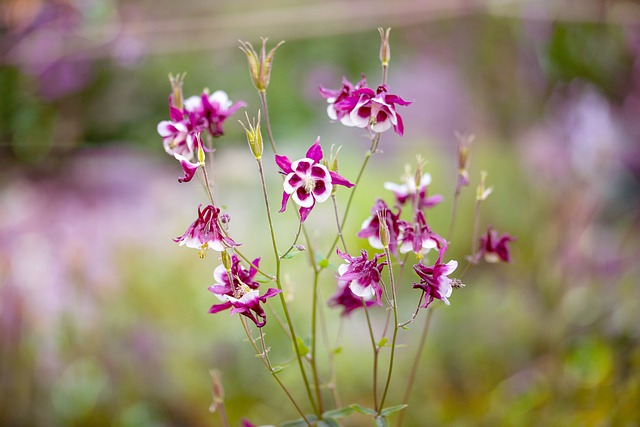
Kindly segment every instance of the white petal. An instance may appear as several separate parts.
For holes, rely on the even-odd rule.
[[[455,260],[450,260],[446,265],[447,267],[443,273],[443,275],[447,276],[453,272],[457,267],[458,266],[458,262]]]
[[[217,90],[213,94],[208,97],[209,101],[212,105],[215,103],[217,103],[222,107],[226,109],[230,107],[233,103],[230,101],[227,93],[221,90]]]
[[[347,114],[340,119],[340,122],[344,125],[350,127],[354,127],[355,125],[355,124],[352,120],[349,114]]]
[[[372,130],[377,133],[381,133],[386,131],[392,127],[392,123],[390,119],[388,118],[385,120],[377,123],[371,126]]]
[[[372,286],[364,286],[359,282],[355,280],[351,282],[350,287],[351,291],[357,296],[364,298],[369,297],[369,298],[374,295],[375,295],[375,291]]]
[[[377,236],[372,236],[368,238],[369,243],[373,248],[378,249],[384,249],[384,247],[379,237]]]
[[[341,276],[346,273],[350,264],[350,263],[346,262],[348,263],[342,264],[338,267],[338,272],[340,276]]]
[[[222,285],[224,286],[225,282],[224,283],[224,278],[227,277],[228,279],[228,274],[226,269],[225,269],[224,265],[220,265],[215,268],[215,269],[213,273],[213,276],[217,283],[217,284]]]
[[[385,182],[384,184],[384,188],[393,192],[397,194],[402,197],[406,196],[409,194],[407,186],[402,184],[397,184],[390,182]]]
[[[294,175],[297,175],[293,172],[287,175],[283,183],[283,187],[284,191],[288,194],[293,194],[296,190],[301,184],[295,187],[290,184],[289,181]]]
[[[184,107],[187,111],[192,112],[198,111],[202,109],[202,100],[200,96],[192,96],[190,97],[184,101]]]
[[[337,120],[337,115],[334,107],[333,104],[329,104],[327,108],[327,113],[330,119],[333,120]]]
[[[298,191],[294,191],[291,195],[294,200],[299,206],[303,207],[308,208],[314,205],[315,201],[314,202],[314,197],[310,194],[308,194],[308,196],[305,200],[301,200],[298,195]]]
[[[430,174],[428,173],[424,173],[421,179],[420,183],[420,187],[422,188],[430,185],[432,181],[432,178]]]

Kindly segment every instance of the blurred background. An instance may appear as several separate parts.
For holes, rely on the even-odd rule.
[[[372,158],[345,232],[352,250],[369,245],[354,235],[377,197],[393,201],[383,182],[399,182],[404,166],[421,153],[433,178],[430,194],[443,194],[445,201],[428,214],[432,228],[444,235],[449,223],[456,177],[456,131],[476,134],[471,156],[471,186],[463,192],[449,256],[461,260],[471,252],[474,194],[480,170],[487,170],[494,192],[483,206],[480,224],[517,236],[510,264],[474,267],[464,276],[465,288],[454,292],[450,307],[437,306],[405,420],[407,426],[640,426],[640,210],[640,2],[616,0],[530,1],[525,0],[277,1],[58,0],[5,0],[0,6],[0,422],[1,426],[220,426],[217,414],[211,414],[211,368],[220,369],[232,426],[245,416],[257,424],[276,424],[298,416],[254,355],[235,316],[206,314],[215,297],[207,290],[219,261],[214,253],[200,261],[194,251],[172,243],[194,219],[197,205],[207,200],[199,183],[178,184],[179,164],[165,153],[155,125],[168,117],[169,73],[186,72],[185,96],[223,88],[234,101],[244,100],[252,117],[260,106],[237,39],[259,44],[259,36],[286,42],[276,53],[268,95],[273,129],[281,151],[296,160],[320,134],[326,153],[331,144],[342,145],[341,174],[353,180],[369,143],[359,130],[330,123],[317,86],[339,88],[342,75],[355,82],[363,71],[374,88],[380,79],[378,26],[391,27],[390,91],[415,102],[399,110],[405,121],[405,135],[383,134],[380,154]],[[263,256],[265,268],[270,268],[268,237],[255,166],[237,121],[245,114],[241,111],[226,123],[226,135],[217,141],[212,170],[217,197],[231,215],[233,237],[251,257]],[[371,406],[370,355],[362,312],[339,321],[339,310],[327,309],[329,347],[343,346],[335,360],[342,401]],[[301,331],[307,331],[310,281],[302,255],[291,260],[285,281]],[[389,404],[399,404],[424,315],[403,332]],[[274,321],[265,327],[275,363],[289,366],[280,376],[304,402],[287,340]],[[329,204],[314,210],[308,223],[322,248],[333,217]],[[290,211],[277,218],[283,247],[294,236],[296,219]],[[268,154],[264,157],[270,177],[272,207],[280,205],[279,179]],[[408,319],[416,302],[407,276],[400,302]],[[328,271],[321,286],[323,300],[334,293],[335,282]],[[371,425],[367,418],[354,414],[344,425]],[[334,341],[341,324],[342,341]]]

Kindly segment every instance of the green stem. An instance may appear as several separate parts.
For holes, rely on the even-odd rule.
[[[338,236],[343,246],[345,253],[348,253],[347,245],[346,245],[342,232],[341,224],[340,223],[337,205],[337,201],[334,193],[331,197],[334,210],[334,214],[338,231]]]
[[[388,263],[388,267],[393,299],[392,310],[393,308],[394,326],[391,345],[391,351],[389,363],[388,373],[382,397],[378,411],[378,416],[383,408],[389,388],[394,364],[395,352],[398,328],[397,297],[396,293],[395,280],[394,280],[392,263]],[[388,259],[390,259],[390,252],[387,246],[385,249],[385,253]]]
[[[276,145],[273,136],[270,123],[269,116],[268,106],[266,96],[266,91],[259,91],[259,94],[263,110],[264,110],[264,115],[266,127],[270,144],[274,153],[277,154]]]
[[[302,223],[299,223],[299,226],[297,231],[293,242],[289,248],[280,258],[283,259],[289,254],[296,244],[300,235],[300,234],[302,227]]]
[[[342,220],[340,224],[344,225],[345,223],[353,201],[356,190],[363,175],[365,169],[372,154],[376,152],[380,139],[380,134],[378,133],[372,138],[370,150],[365,153],[365,157],[349,197]],[[339,239],[341,235],[336,235],[336,236],[325,258],[329,258],[333,253]]]
[[[298,412],[309,427],[313,427],[311,423],[307,418],[302,410],[287,388],[274,371],[267,354],[267,350],[264,341],[264,334],[260,328],[260,333],[263,351],[261,352],[256,343],[243,318],[240,315],[240,319],[248,339],[259,357],[263,363],[283,390]]]
[[[428,311],[423,329],[421,335],[419,343],[409,376],[407,384],[403,398],[402,403],[408,404],[415,378],[416,377],[422,352],[424,348],[434,309],[432,308],[428,310]],[[401,411],[397,421],[396,427],[401,427],[406,411]]]
[[[313,296],[312,323],[312,333],[311,356],[311,362],[315,389],[318,405],[318,414],[319,418],[323,412],[323,403],[317,366],[317,335],[318,289],[318,284],[319,272],[316,267],[314,270]]]
[[[263,169],[261,159],[258,159],[257,161],[262,189],[267,215],[268,222],[276,266],[276,283],[277,287],[280,291],[279,296],[285,317],[286,322],[289,328],[290,334],[300,370],[308,397],[314,412],[318,413],[317,409],[302,360],[302,356],[300,352],[294,327],[290,315],[282,287],[280,275],[281,269],[281,260],[278,253],[277,245],[273,223],[271,215]]]
[[[365,299],[362,299],[362,302],[365,313],[366,318],[373,351],[373,392],[374,408],[377,412],[379,408],[378,405],[378,397],[377,392],[378,386],[377,382],[378,366],[379,347],[377,345],[374,334],[371,321]]]

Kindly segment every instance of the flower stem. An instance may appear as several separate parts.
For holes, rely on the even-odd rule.
[[[369,150],[365,153],[365,157],[351,192],[340,224],[344,225],[346,221],[351,205],[353,201],[356,190],[361,179],[368,162],[372,154],[376,152],[380,139],[380,134],[376,133],[373,137],[371,141],[371,146]],[[329,258],[333,253],[339,239],[340,239],[340,235],[337,235],[334,240],[325,258]]]
[[[409,400],[414,382],[417,372],[421,355],[424,348],[434,309],[432,308],[428,310],[428,311],[423,329],[421,335],[419,343],[409,376],[402,402],[406,404]],[[396,427],[401,427],[404,417],[406,411],[400,411],[399,418],[398,416]]]
[[[269,117],[268,107],[266,95],[266,91],[259,91],[259,95],[264,113],[265,122],[268,135],[270,144],[274,153],[274,154],[278,154],[277,153],[276,147],[271,128]]]
[[[279,295],[286,322],[289,328],[291,338],[301,374],[309,400],[314,412],[320,414],[316,406],[304,366],[302,360],[302,356],[297,342],[297,338],[284,295],[284,292],[280,292]],[[269,227],[276,266],[276,285],[279,290],[283,291],[281,283],[280,273],[281,269],[281,260],[278,253],[277,244],[270,208],[262,164],[261,158],[257,161],[262,189]]]
[[[378,367],[378,363],[379,349],[376,342],[372,326],[371,320],[369,315],[368,308],[364,299],[362,299],[362,302],[367,322],[373,353],[373,393],[374,409],[378,412],[378,397],[377,392],[378,386],[377,381]]]
[[[338,236],[340,239],[344,249],[345,253],[348,253],[347,245],[346,245],[342,232],[341,224],[340,223],[337,205],[337,201],[334,193],[331,197],[334,210],[334,214],[338,231]]]
[[[456,190],[454,196],[453,204],[452,209],[451,218],[447,234],[447,240],[448,240],[452,239],[455,222],[457,217],[457,213],[458,203],[460,193],[459,188],[456,188]]]
[[[293,242],[289,248],[280,258],[283,259],[288,255],[295,246],[299,238],[302,227],[302,223],[300,221],[300,223]]]
[[[380,415],[380,411],[384,408],[384,404],[389,388],[393,369],[396,344],[398,328],[397,298],[392,264],[391,261],[388,265],[393,301],[392,307],[394,320],[394,326],[391,344],[391,352],[389,361],[389,365],[387,377],[382,397],[378,411],[378,415]],[[384,249],[388,260],[392,257],[388,248],[388,247]]]
[[[287,388],[282,382],[273,368],[267,354],[268,350],[265,344],[263,331],[260,328],[260,336],[262,344],[262,353],[255,342],[255,340],[252,335],[243,318],[241,316],[240,319],[248,339],[259,357],[262,361],[267,369],[269,370],[273,377],[283,390],[296,409],[308,426],[312,426],[311,422],[307,418],[304,413]]]
[[[312,322],[312,333],[311,356],[311,362],[315,389],[318,405],[319,418],[323,412],[323,403],[319,380],[317,365],[317,329],[318,295],[318,285],[319,271],[316,267],[314,270],[313,297]]]

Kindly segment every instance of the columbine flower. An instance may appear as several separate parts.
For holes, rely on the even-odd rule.
[[[424,302],[420,307],[427,308],[430,303],[436,298],[442,300],[448,305],[450,304],[447,298],[452,294],[452,286],[453,280],[448,277],[458,266],[458,261],[452,260],[445,264],[441,264],[439,260],[435,265],[427,267],[421,263],[414,265],[414,269],[420,278],[420,283],[414,283],[413,288],[417,288],[421,289],[426,293]]]
[[[261,38],[262,42],[262,46],[259,55],[254,49],[252,45],[248,42],[240,41],[240,48],[247,56],[251,78],[254,85],[259,92],[265,92],[269,83],[272,64],[275,52],[284,42],[284,41],[279,42],[276,46],[267,53],[266,52],[266,46],[267,38]]]
[[[329,104],[327,108],[327,113],[331,120],[338,120],[343,124],[347,126],[355,126],[349,115],[350,111],[344,110],[336,110],[335,105],[350,97],[354,91],[366,87],[366,79],[363,74],[361,80],[355,85],[351,84],[344,76],[342,80],[343,84],[342,89],[334,90],[328,89],[322,86],[319,87],[320,94],[325,98]]]
[[[416,180],[409,174],[405,174],[402,178],[403,184],[397,184],[390,182],[384,182],[384,188],[393,192],[395,195],[398,202],[403,205],[408,201],[416,200],[418,210],[419,209],[429,209],[440,203],[443,199],[442,195],[427,196],[427,191],[432,179],[430,173],[424,173],[421,178],[418,186],[416,189]]]
[[[479,253],[477,254],[476,261],[481,257],[484,257],[485,261],[491,263],[495,263],[501,261],[506,262],[510,262],[510,251],[508,245],[509,242],[515,239],[506,233],[499,237],[497,232],[489,225],[487,232],[480,240],[480,244]]]
[[[246,285],[242,285],[235,290],[233,295],[225,295],[222,297],[226,300],[225,303],[213,305],[208,312],[213,314],[231,308],[231,315],[238,313],[247,317],[253,321],[255,325],[259,328],[263,327],[266,323],[266,314],[260,303],[266,303],[267,299],[279,294],[281,291],[270,287],[265,294],[260,297],[258,289],[253,290]]]
[[[338,279],[344,282],[355,295],[362,298],[369,299],[375,298],[375,302],[379,305],[382,305],[381,298],[382,291],[381,280],[381,272],[386,262],[378,263],[379,259],[385,256],[382,254],[375,254],[372,260],[368,260],[368,254],[366,250],[361,250],[361,256],[357,258],[353,258],[347,253],[343,253],[337,248],[338,255],[347,262],[339,266],[338,271],[339,274]]]
[[[196,137],[196,132],[191,121],[183,118],[183,113],[172,105],[170,99],[170,109],[171,121],[161,121],[157,126],[157,131],[163,139],[163,145],[166,152],[171,155],[179,154],[189,160],[193,159]]]
[[[418,211],[416,215],[414,223],[409,223],[405,221],[399,221],[401,231],[399,239],[399,252],[403,254],[412,251],[420,257],[433,248],[439,248],[441,256],[447,247],[445,239],[433,232],[427,224],[423,211]]]
[[[279,212],[284,212],[290,196],[300,207],[300,219],[303,223],[317,202],[320,203],[325,201],[330,197],[334,185],[342,185],[349,188],[355,185],[350,182],[335,172],[328,170],[324,165],[320,164],[323,154],[318,138],[315,143],[307,150],[306,157],[292,162],[286,156],[276,155],[275,159],[282,172],[286,177],[283,184],[284,189],[281,208]]]
[[[248,271],[242,265],[238,257],[234,254],[231,258],[231,264],[229,272],[222,263],[215,269],[213,274],[216,284],[209,287],[209,290],[215,294],[223,301],[225,301],[224,295],[234,296],[234,291],[244,285],[248,286],[252,290],[258,289],[260,284],[254,280],[257,271],[256,267],[259,267],[260,258],[254,259]],[[230,274],[233,279],[231,282],[230,278]]]
[[[378,87],[376,92],[366,86],[354,91],[352,95],[338,103],[334,104],[335,111],[344,112],[348,112],[351,120],[356,127],[363,128],[370,127],[373,132],[380,133],[385,131],[393,126],[396,133],[402,135],[404,130],[402,119],[400,115],[396,113],[395,106],[396,104],[404,106],[410,105],[413,101],[406,101],[396,95],[388,94],[386,85],[382,85]]]
[[[177,237],[173,240],[182,246],[185,245],[190,248],[199,249],[201,253],[200,257],[204,256],[204,251],[209,248],[219,251],[223,251],[226,247],[239,246],[232,239],[223,235],[218,223],[218,217],[221,210],[210,204],[201,210],[201,204],[198,208],[198,218],[193,222],[182,236]]]
[[[199,96],[193,96],[184,101],[184,108],[186,112],[195,115],[196,120],[204,127],[209,130],[210,134],[214,137],[220,137],[223,133],[222,123],[239,108],[247,105],[242,101],[234,103],[230,100],[226,92],[219,90],[210,95],[205,91]]]
[[[328,300],[328,305],[332,307],[343,306],[342,316],[347,316],[353,311],[359,308],[363,308],[363,298],[367,307],[368,307],[376,303],[371,295],[360,297],[356,296],[350,289],[348,281],[342,280],[339,276],[338,281],[338,287],[336,293]]]
[[[391,211],[383,200],[377,199],[371,210],[371,216],[366,219],[361,226],[361,231],[356,235],[361,238],[368,238],[369,244],[374,248],[379,249],[383,249],[384,247],[380,239],[380,219],[378,215],[379,211],[384,219],[388,229],[389,235],[389,250],[395,255],[397,255],[397,247],[400,230],[400,226],[399,219],[401,211],[400,207],[396,207],[399,211],[395,214]]]

